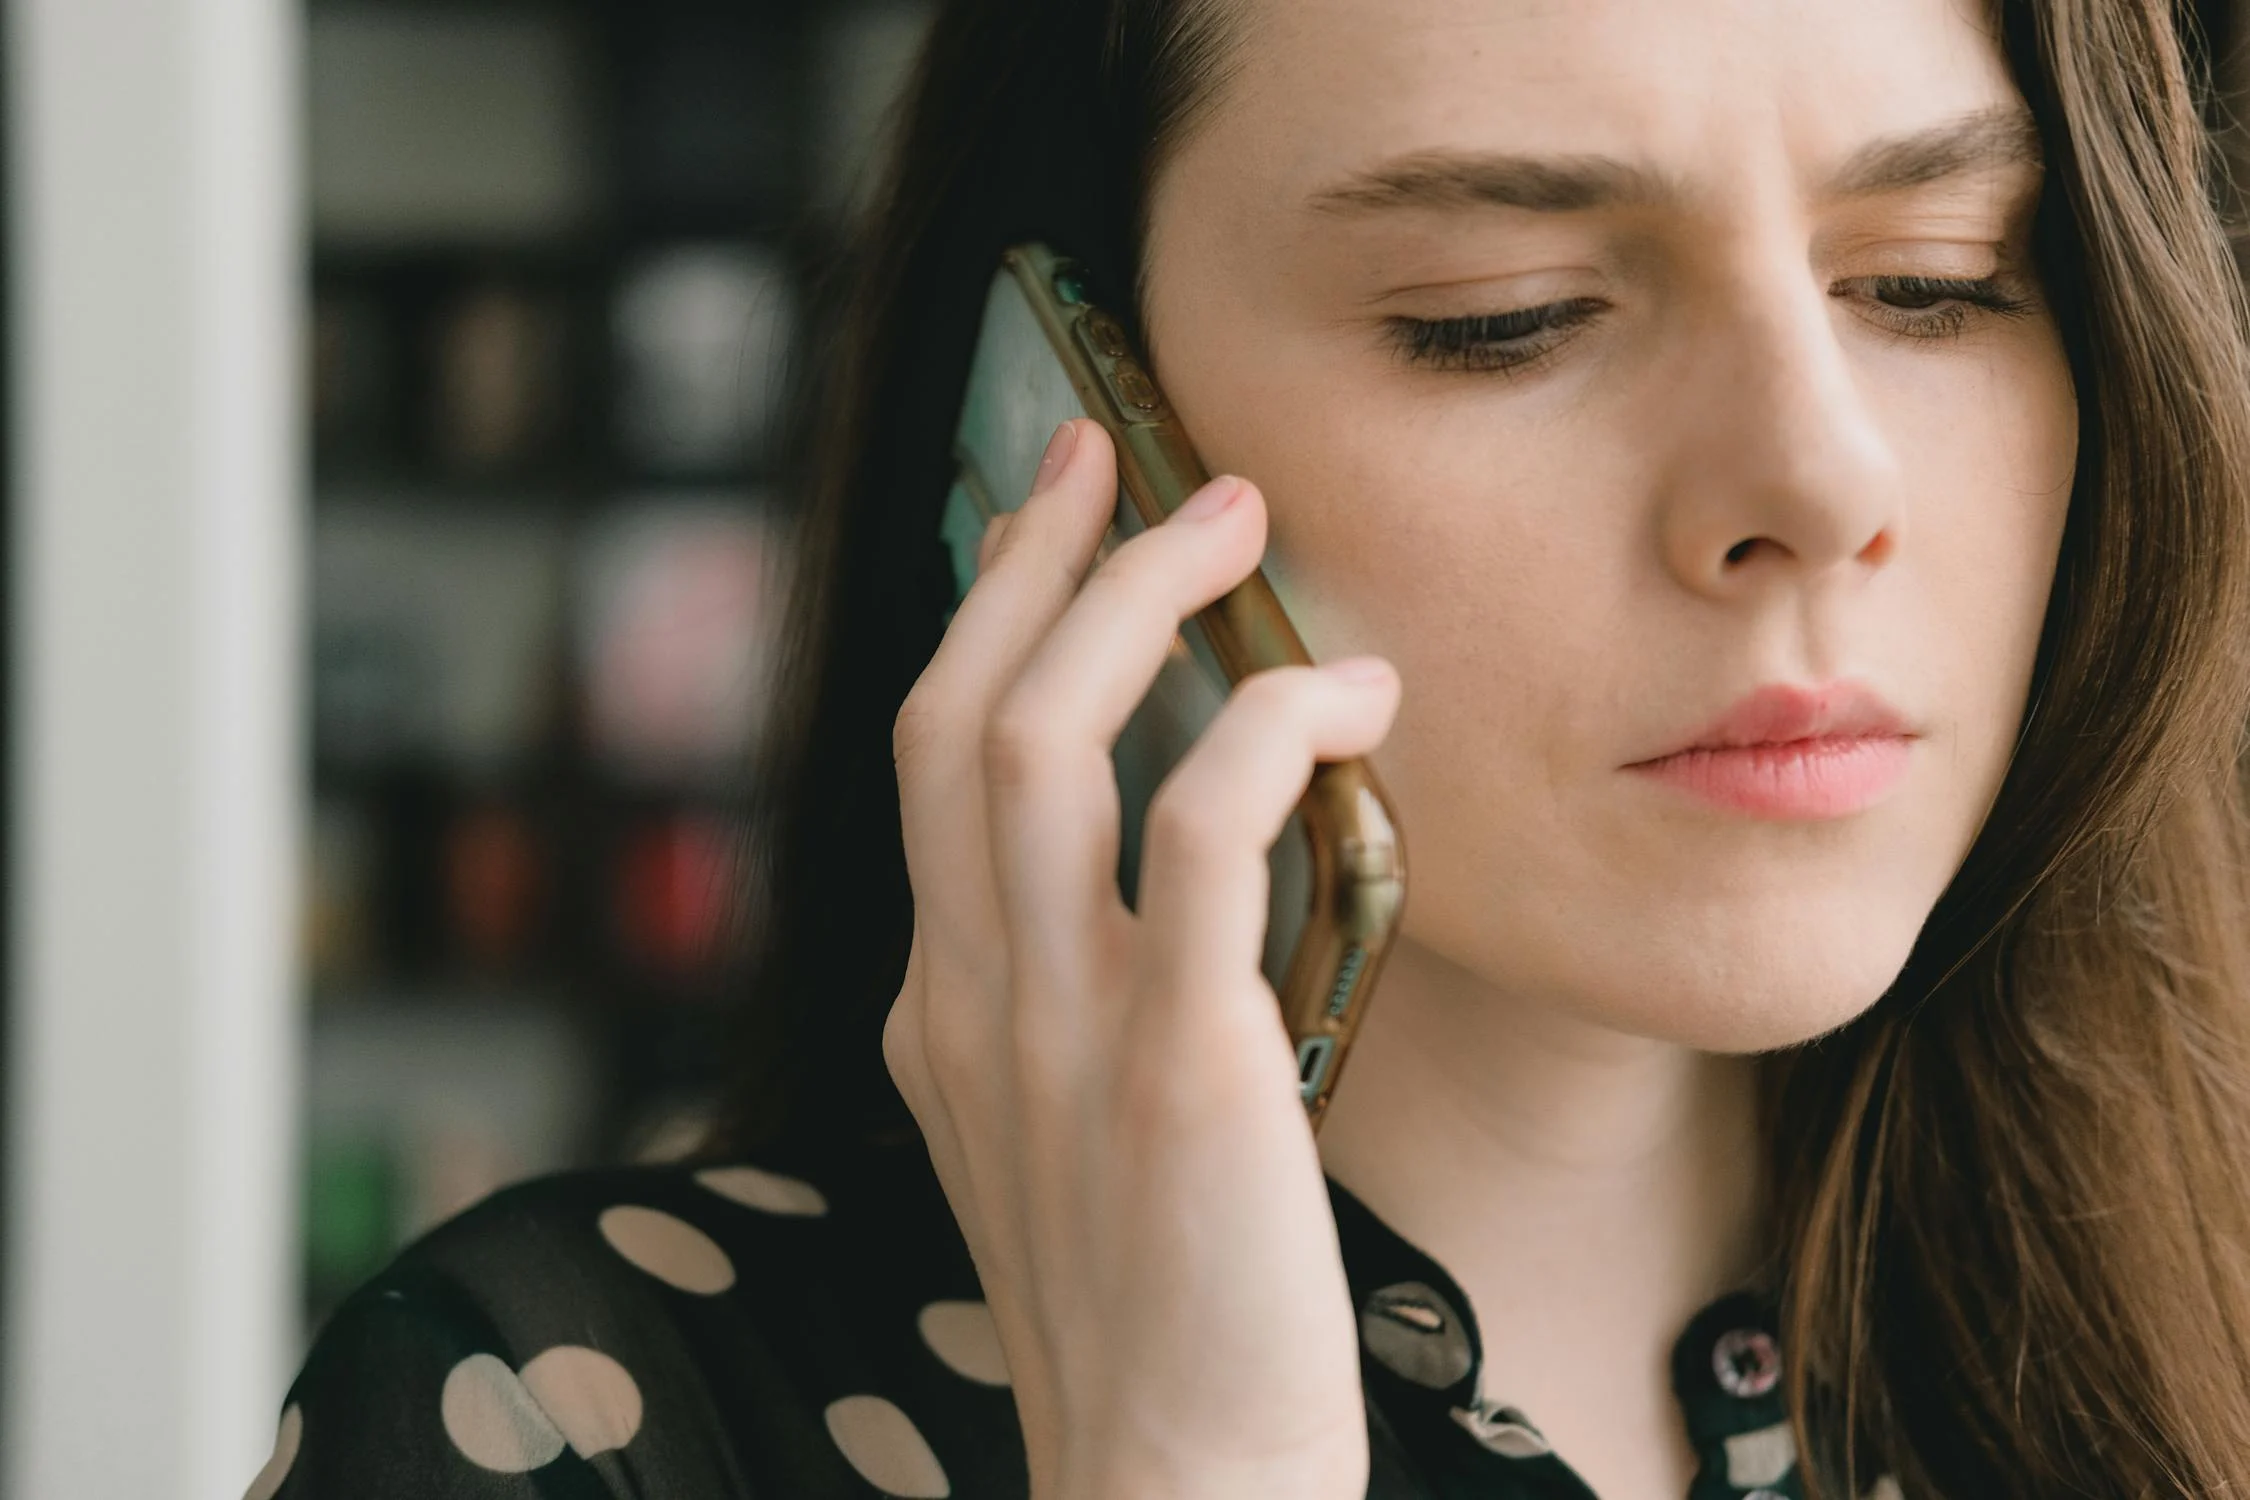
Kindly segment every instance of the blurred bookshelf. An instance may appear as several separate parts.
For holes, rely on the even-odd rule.
[[[304,1266],[308,1326],[416,1233],[504,1183],[563,1166],[665,1155],[691,1138],[716,1082],[728,963],[748,935],[739,812],[757,773],[780,585],[795,505],[773,468],[778,404],[810,278],[835,254],[869,180],[881,127],[927,19],[926,0],[310,0],[306,78],[309,268],[311,825],[303,913],[308,1014]]]

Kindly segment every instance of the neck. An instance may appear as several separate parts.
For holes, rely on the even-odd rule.
[[[1613,1032],[1504,995],[1429,950],[1405,941],[1391,955],[1319,1138],[1324,1167],[1394,1229],[1430,1254],[1460,1282],[1484,1338],[1483,1395],[1524,1409],[1572,1461],[1618,1442],[1622,1406],[1640,1409],[1667,1468],[1685,1457],[1667,1372],[1673,1340],[1700,1307],[1746,1280],[1758,1262],[1763,1155],[1756,1127],[1754,1062]],[[1605,1495],[1643,1492],[1622,1473]]]

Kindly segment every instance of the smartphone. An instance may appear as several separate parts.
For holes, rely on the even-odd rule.
[[[1120,490],[1103,554],[1168,515],[1209,477],[1121,319],[1095,305],[1084,269],[1041,244],[1008,249],[991,285],[955,439],[956,475],[940,529],[951,556],[957,605],[974,578],[980,541],[991,518],[1024,502],[1046,442],[1061,421],[1088,416],[1107,429],[1118,455]],[[1407,871],[1396,817],[1369,764],[1358,759],[1320,764],[1269,857],[1270,895],[1262,965],[1296,1049],[1301,1098],[1317,1131],[1402,916]],[[1137,900],[1146,809],[1159,784],[1221,709],[1235,683],[1264,668],[1312,661],[1262,568],[1182,626],[1152,687],[1112,751],[1123,816],[1118,885],[1129,908]]]

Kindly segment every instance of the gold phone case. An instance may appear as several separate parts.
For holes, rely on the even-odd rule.
[[[1092,304],[1078,268],[1040,244],[1009,249],[993,285],[956,445],[960,470],[944,522],[959,589],[965,593],[986,521],[1028,495],[1029,468],[1058,419],[1080,413],[1101,422],[1114,441],[1122,480],[1117,515],[1104,549],[1164,519],[1209,477],[1120,320]],[[1316,1131],[1320,1124],[1399,922],[1405,893],[1405,858],[1394,812],[1366,761],[1319,764],[1274,854],[1265,969],[1296,1048],[1303,1101]],[[1129,893],[1137,887],[1139,815],[1156,783],[1241,678],[1268,667],[1308,663],[1312,660],[1261,569],[1184,625],[1156,685],[1120,740],[1116,760],[1126,817],[1119,883]]]

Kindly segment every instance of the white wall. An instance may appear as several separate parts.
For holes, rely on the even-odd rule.
[[[292,918],[301,759],[297,752],[299,500],[298,0],[7,0],[8,302],[14,511],[9,902],[11,932],[8,1210],[0,1490],[11,1500],[233,1500],[264,1458],[293,1347],[296,1072]]]

